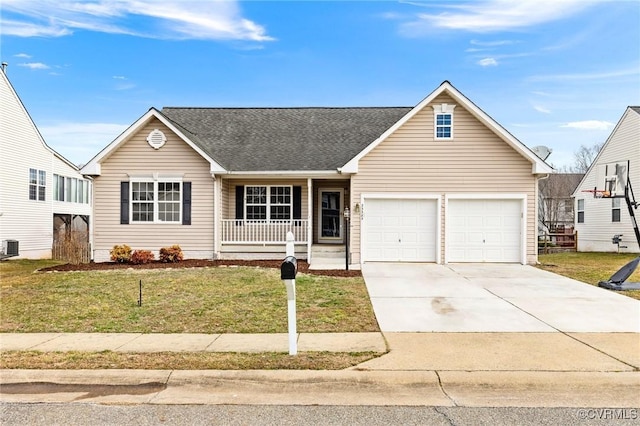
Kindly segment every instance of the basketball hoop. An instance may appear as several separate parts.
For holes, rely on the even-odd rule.
[[[611,198],[611,192],[606,190],[602,190],[594,189],[592,190],[583,190],[580,192],[587,193],[592,193],[594,196],[594,198]]]

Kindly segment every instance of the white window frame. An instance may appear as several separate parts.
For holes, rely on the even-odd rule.
[[[612,198],[612,212],[611,219],[612,223],[617,223],[621,222],[621,211],[622,213],[620,198]],[[615,212],[617,209],[617,219],[616,221]]]
[[[584,208],[585,204],[585,200],[583,199],[578,199],[576,202],[576,222],[579,223],[585,223],[585,210]],[[580,220],[580,213],[582,213],[582,220]]]
[[[454,110],[456,105],[449,104],[443,103],[444,104],[435,105],[433,106],[434,112],[434,139],[439,140],[454,140]],[[450,120],[450,123],[446,125],[442,124],[438,124],[439,117],[449,116]],[[449,129],[449,136],[439,136],[437,131],[441,129]]]
[[[244,196],[244,216],[247,221],[256,222],[287,221],[293,220],[293,185],[245,185],[244,190],[245,191]],[[265,203],[250,203],[248,199],[248,188],[265,188]],[[265,218],[263,219],[255,219],[249,218],[249,207],[254,207],[257,206],[264,206],[266,211]],[[272,207],[288,207],[289,211],[289,218],[272,218]],[[272,202],[272,196],[279,197],[277,196],[289,197],[289,203],[284,203]],[[278,189],[280,188],[288,188],[288,194],[272,194],[272,189]]]
[[[36,201],[46,201],[46,171],[32,168],[29,168],[29,191],[28,196],[29,200]],[[32,198],[32,189],[34,193]]]
[[[129,200],[129,219],[131,224],[169,224],[171,225],[182,224],[183,206],[183,198],[184,194],[182,177],[168,176],[160,176],[156,174],[152,177],[130,177]],[[171,183],[179,185],[179,200],[159,200],[159,189],[160,183]],[[152,184],[153,192],[153,200],[134,200],[133,196],[135,183],[141,183]],[[134,204],[152,204],[153,211],[152,216],[152,220],[134,220]],[[160,220],[160,205],[165,203],[176,204],[178,212],[177,220]]]
[[[54,201],[75,203],[82,204],[89,204],[89,181],[85,179],[67,177],[63,175],[53,174],[53,197]]]
[[[54,183],[54,201],[61,201],[61,202],[65,201],[65,177],[60,175],[55,174],[53,179]]]

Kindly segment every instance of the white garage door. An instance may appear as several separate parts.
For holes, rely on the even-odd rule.
[[[517,199],[502,200],[458,199],[449,199],[446,214],[447,220],[446,233],[447,262],[521,262],[522,240],[522,201]]]
[[[436,262],[437,205],[436,200],[414,199],[366,199],[364,205],[363,236],[363,261]]]

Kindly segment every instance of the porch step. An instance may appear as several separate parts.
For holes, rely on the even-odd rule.
[[[311,248],[312,260],[313,258],[332,259],[345,259],[345,245],[313,245]]]
[[[313,270],[344,270],[346,266],[345,263],[346,249],[344,245],[313,245],[311,249],[311,263],[309,268]],[[348,269],[360,269],[359,265],[350,265]]]
[[[328,258],[322,259],[312,258],[311,264],[309,265],[309,269],[314,270],[344,270],[346,267],[345,263],[345,259]],[[349,267],[350,270],[359,270],[361,265],[357,264],[350,264]]]

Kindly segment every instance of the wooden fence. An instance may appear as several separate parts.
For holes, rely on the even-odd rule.
[[[91,245],[87,242],[80,242],[72,239],[70,240],[66,240],[54,241],[52,248],[52,258],[56,260],[61,260],[72,264],[89,263],[91,259]]]
[[[578,237],[578,232],[574,231],[573,233],[546,233],[540,236],[538,243],[539,253],[544,254],[568,251],[577,251]]]

